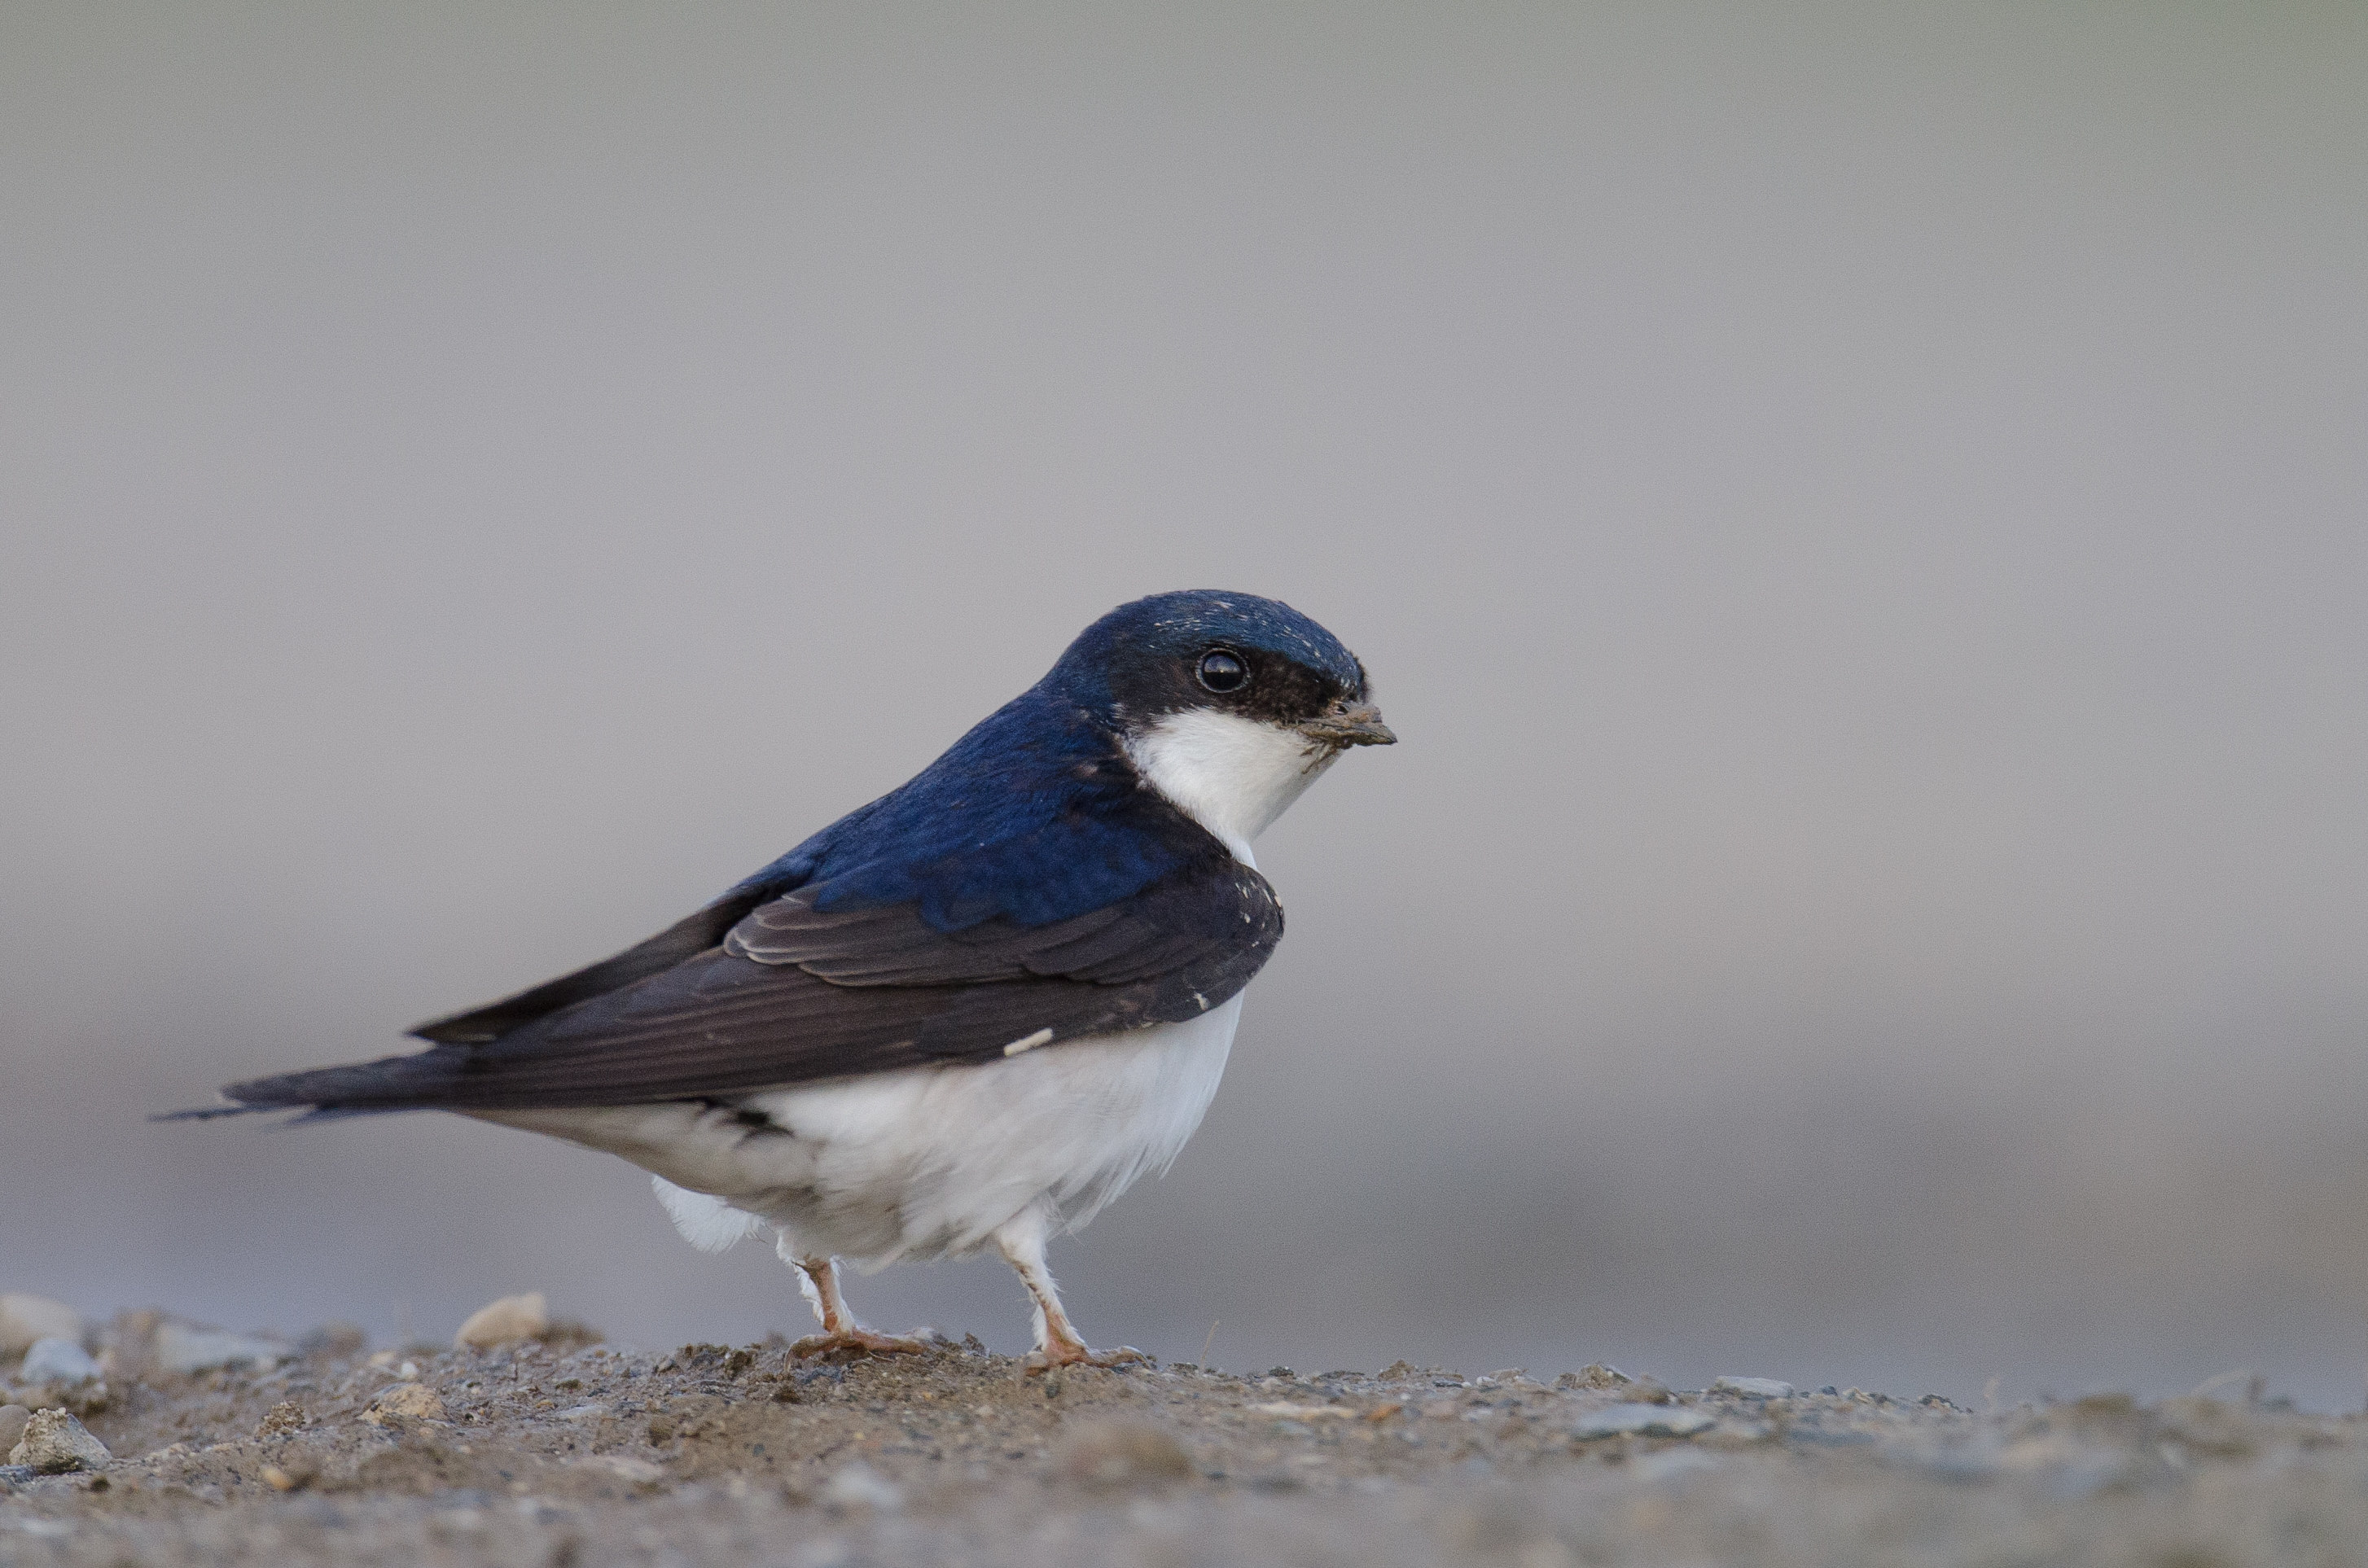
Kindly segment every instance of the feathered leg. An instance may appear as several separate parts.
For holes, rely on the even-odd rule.
[[[779,1250],[783,1259],[798,1270],[802,1289],[821,1323],[823,1333],[800,1338],[790,1347],[792,1358],[806,1358],[835,1353],[853,1355],[921,1354],[931,1346],[920,1338],[882,1335],[860,1326],[848,1308],[840,1290],[834,1259],[827,1256],[806,1256],[794,1251],[784,1237]]]
[[[1033,1206],[993,1233],[999,1253],[1017,1272],[1033,1298],[1036,1348],[1025,1358],[1024,1367],[1031,1375],[1062,1366],[1082,1364],[1106,1368],[1150,1361],[1146,1353],[1126,1346],[1098,1352],[1086,1346],[1066,1316],[1044,1259],[1049,1230],[1045,1214]]]

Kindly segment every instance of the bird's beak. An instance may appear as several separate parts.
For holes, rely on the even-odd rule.
[[[1295,728],[1312,740],[1332,746],[1383,745],[1395,744],[1396,736],[1382,720],[1378,708],[1371,702],[1338,705],[1320,717],[1301,723]]]

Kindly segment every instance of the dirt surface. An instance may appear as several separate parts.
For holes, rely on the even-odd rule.
[[[1473,1377],[1400,1364],[1381,1371],[1228,1373],[1184,1365],[1027,1377],[1013,1359],[948,1343],[928,1356],[826,1365],[792,1359],[784,1343],[633,1353],[567,1334],[493,1351],[364,1352],[357,1335],[319,1334],[283,1365],[173,1375],[142,1359],[158,1319],[129,1313],[104,1338],[105,1384],[25,1388],[0,1360],[0,1400],[74,1411],[116,1458],[99,1472],[0,1471],[0,1565],[229,1562],[831,1565],[928,1562],[985,1564],[1482,1563],[2125,1563],[2194,1568],[2218,1563],[2368,1562],[2368,1422],[2297,1414],[2243,1388],[2145,1407],[2116,1396],[1983,1413],[1852,1391],[1669,1390],[1600,1369],[1542,1378],[1508,1371]]]

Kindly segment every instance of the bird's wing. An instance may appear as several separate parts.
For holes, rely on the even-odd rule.
[[[519,1026],[484,1044],[443,1043],[414,1055],[236,1085],[224,1093],[244,1104],[353,1110],[428,1108],[489,1109],[598,1106],[716,1096],[934,1062],[981,1062],[1063,1040],[1190,1018],[1230,999],[1262,965],[1281,936],[1282,914],[1268,882],[1227,856],[1192,862],[1121,902],[1067,919],[1028,927],[998,918],[951,933],[933,928],[911,904],[830,912],[826,881],[759,905],[737,921],[716,947]]]
[[[734,924],[765,901],[764,892],[739,887],[662,932],[612,957],[533,987],[495,1003],[424,1023],[407,1031],[413,1037],[438,1043],[472,1044],[487,1043],[538,1019],[662,972],[716,946]]]

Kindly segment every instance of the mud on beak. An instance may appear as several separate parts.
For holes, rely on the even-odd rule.
[[[1331,746],[1383,745],[1395,744],[1396,736],[1383,721],[1377,707],[1370,702],[1336,705],[1322,715],[1295,726],[1299,732],[1315,741]]]

